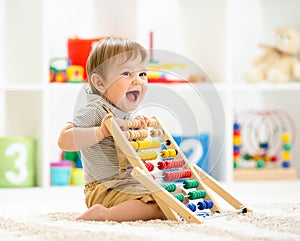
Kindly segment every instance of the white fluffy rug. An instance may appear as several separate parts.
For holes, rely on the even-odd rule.
[[[140,221],[120,223],[112,222],[85,222],[72,220],[76,215],[86,210],[82,187],[21,188],[17,189],[6,189],[0,188],[0,241],[91,241],[96,240],[115,241],[171,241],[176,240],[180,241],[235,240],[274,240],[283,241],[287,240],[300,241],[300,181],[253,181],[251,182],[240,182],[222,183],[226,188],[248,207],[252,209],[253,213],[242,214],[211,219],[200,225],[156,220],[145,222]]]
[[[282,241],[287,240],[300,240],[300,203],[277,203],[270,205],[268,204],[250,205],[254,211],[252,213],[242,214],[211,219],[200,225],[156,220],[145,222],[140,221],[119,223],[113,222],[93,222],[73,221],[73,217],[79,213],[71,212],[55,212],[30,216],[26,215],[8,216],[0,216],[0,241],[40,241],[44,240],[67,241],[65,240],[80,241],[85,240],[89,241],[98,240],[139,241],[146,240],[144,241],[176,240],[180,241],[189,240],[193,241],[202,240],[274,240]]]

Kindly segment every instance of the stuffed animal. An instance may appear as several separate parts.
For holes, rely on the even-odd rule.
[[[279,82],[283,83],[292,81],[296,79],[300,80],[300,62],[298,57],[300,50],[300,32],[290,28],[281,27],[276,29],[275,34],[275,46],[265,45],[259,45],[265,50],[264,54],[260,56],[253,61],[252,68],[245,73],[245,78],[250,82],[257,82],[265,80],[272,82]]]

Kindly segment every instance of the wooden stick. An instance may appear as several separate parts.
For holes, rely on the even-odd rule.
[[[196,165],[194,163],[193,167],[195,170],[199,175],[202,181],[212,190],[221,197],[227,202],[231,205],[236,209],[241,209],[246,208],[248,213],[252,211],[248,208],[247,209],[243,203],[242,203],[236,198],[221,186],[214,178],[209,175],[204,171]]]
[[[133,148],[129,141],[128,141],[117,123],[113,118],[109,118],[104,123],[112,135],[118,148],[120,148],[126,156],[129,162],[130,162],[133,167],[138,167],[144,170],[144,171],[148,171],[144,164],[141,162],[139,157],[135,150]]]

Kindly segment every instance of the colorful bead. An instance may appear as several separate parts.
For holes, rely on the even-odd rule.
[[[290,151],[292,148],[291,144],[290,143],[286,143],[283,145],[283,149],[286,151]]]
[[[142,152],[137,152],[138,155],[142,161],[150,160],[154,160],[157,159],[158,155],[155,151],[140,151]]]
[[[248,154],[244,154],[243,159],[246,160],[251,160],[252,158],[252,156]]]
[[[288,161],[283,161],[282,163],[282,167],[285,168],[289,168],[291,165],[292,164]]]
[[[167,184],[164,184],[161,186],[169,192],[174,192],[176,189],[177,188],[175,184],[171,183]]]
[[[283,143],[287,143],[291,141],[291,137],[289,133],[285,132],[282,134],[282,141]]]
[[[166,181],[177,180],[185,178],[190,178],[192,175],[192,171],[190,169],[186,169],[184,170],[180,170],[165,172],[163,174],[163,179]]]
[[[276,162],[278,159],[279,158],[275,155],[270,157],[272,158],[271,159],[270,158],[271,162]]]
[[[265,165],[265,161],[263,160],[258,160],[257,162],[257,166],[256,164],[257,168],[263,168]]]
[[[203,201],[201,201],[197,203],[197,206],[199,210],[203,210],[206,209],[206,203]]]
[[[241,145],[241,137],[239,136],[234,136],[233,139],[233,144],[239,146],[237,145]]]
[[[212,200],[204,200],[204,201],[206,204],[207,209],[211,209],[213,207],[213,203]]]
[[[158,124],[157,120],[153,119],[149,119],[148,123],[147,124],[148,127],[157,127],[158,125]]]
[[[196,179],[192,180],[186,180],[183,182],[183,186],[185,189],[196,188],[199,186],[199,181]]]
[[[199,199],[201,198],[205,198],[206,196],[206,192],[203,190],[197,190],[195,191],[189,192],[188,194],[188,198],[191,200]]]
[[[193,212],[195,212],[197,208],[195,204],[191,203],[187,203],[186,205],[185,203],[186,207],[187,207]]]
[[[153,137],[159,137],[163,135],[164,133],[162,129],[154,129],[150,130],[150,136]]]
[[[130,142],[132,146],[135,150],[138,150],[138,146],[137,142],[133,141]]]
[[[268,142],[263,142],[259,143],[260,148],[264,149],[268,149],[269,147],[269,146]]]
[[[161,157],[164,158],[172,158],[176,156],[177,155],[177,151],[174,149],[167,149],[165,150],[161,150]]]
[[[181,193],[176,193],[178,194],[173,194],[173,196],[177,199],[182,202],[184,201],[184,195]]]
[[[283,161],[287,161],[291,160],[291,152],[287,151],[283,151],[282,154],[282,159]]]
[[[150,172],[154,170],[154,165],[152,163],[148,162],[144,162],[144,164],[148,170]]]
[[[239,130],[240,128],[240,126],[236,121],[233,126],[234,131],[235,130]]]

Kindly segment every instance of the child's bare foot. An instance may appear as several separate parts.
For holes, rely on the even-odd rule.
[[[75,218],[75,220],[93,221],[103,221],[107,220],[108,215],[108,211],[109,209],[100,204],[96,204],[87,210],[87,211],[80,215]]]

